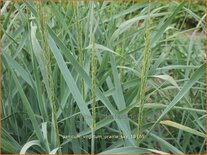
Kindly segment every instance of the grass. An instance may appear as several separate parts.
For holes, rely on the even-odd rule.
[[[3,153],[29,154],[34,153],[59,154],[115,154],[120,153],[131,154],[141,154],[145,153],[162,154],[168,153],[175,154],[206,154],[206,68],[205,7],[201,7],[206,3],[188,2],[123,2],[70,2],[66,3],[34,1],[15,2],[5,1],[2,4],[1,40],[2,44],[2,101],[2,143],[1,148]]]

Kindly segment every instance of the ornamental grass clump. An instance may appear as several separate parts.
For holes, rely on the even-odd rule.
[[[1,149],[3,154],[140,154],[206,154],[206,77],[206,66],[205,39],[206,28],[205,24],[206,10],[200,3],[190,2],[150,2],[130,2],[118,3],[106,1],[93,2],[67,1],[56,2],[52,1],[26,1],[16,2],[3,0],[1,14],[3,20],[1,25],[2,59],[2,91],[2,95],[1,140]],[[191,25],[187,19],[192,20],[195,25]],[[199,7],[199,14],[195,13],[197,7]]]

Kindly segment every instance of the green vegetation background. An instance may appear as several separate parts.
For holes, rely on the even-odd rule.
[[[206,150],[206,83],[205,79],[206,73],[206,43],[205,2],[178,2],[174,1],[164,2],[143,2],[139,3],[133,2],[70,2],[66,3],[46,2],[39,3],[31,1],[19,2],[4,1],[1,5],[1,30],[3,79],[2,84],[2,115],[1,119],[2,127],[2,153],[48,153],[52,154],[59,153],[71,154],[90,153],[103,153],[107,154],[120,153],[131,154],[153,153],[160,154],[168,153],[177,154],[204,154]],[[135,135],[139,138],[128,138]],[[101,136],[98,138],[89,136]]]

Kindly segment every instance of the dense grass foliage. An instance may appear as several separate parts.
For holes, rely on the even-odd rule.
[[[2,59],[3,78],[2,83],[2,115],[1,119],[2,125],[2,153],[45,153],[49,154],[62,153],[68,154],[93,153],[121,153],[130,154],[153,153],[160,154],[169,153],[176,154],[205,153],[206,147],[206,84],[205,79],[206,73],[205,32],[205,3],[189,2],[123,2],[36,2],[30,1],[18,2],[4,1],[2,5],[1,39],[3,52]]]

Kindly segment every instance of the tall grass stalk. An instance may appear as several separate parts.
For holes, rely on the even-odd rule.
[[[78,57],[78,61],[81,67],[84,68],[84,57],[82,45],[83,44],[82,37],[82,27],[80,19],[80,15],[79,4],[81,2],[73,2],[73,8],[75,16],[76,28],[75,27],[76,31],[77,45],[78,55],[77,53]],[[83,97],[84,101],[85,99],[85,90],[84,81],[81,77],[80,80],[80,87],[81,93]],[[83,126],[83,121],[84,121],[83,117],[80,117],[80,130],[82,130],[88,126],[84,125]],[[85,141],[86,145],[83,145],[84,148],[87,148],[87,144],[87,140]]]
[[[95,42],[95,37],[93,33],[92,40],[92,51],[91,55],[92,59],[91,61],[92,77],[92,121],[93,119],[92,126],[92,133],[91,148],[91,154],[94,154],[95,146],[95,136],[96,120],[96,63],[97,65],[96,60],[97,62],[96,57]]]
[[[143,121],[144,109],[144,104],[146,100],[145,95],[145,91],[147,83],[147,79],[150,63],[150,45],[151,39],[150,28],[151,24],[150,13],[150,5],[149,3],[149,7],[148,16],[149,14],[146,24],[146,29],[144,41],[145,41],[144,47],[144,51],[143,66],[141,72],[141,80],[140,87],[139,91],[137,95],[138,99],[138,103],[140,104],[139,108],[138,123],[137,134],[139,138],[136,140],[138,140],[138,144],[139,146],[140,139],[142,132]]]
[[[43,49],[44,53],[43,54],[45,65],[46,74],[47,78],[48,81],[44,81],[47,83],[46,87],[47,93],[49,100],[51,108],[52,116],[52,126],[53,124],[52,129],[54,129],[55,135],[55,147],[60,147],[59,132],[57,120],[56,107],[55,99],[54,84],[52,74],[52,70],[51,65],[52,67],[51,61],[51,57],[50,50],[48,44],[48,40],[47,23],[46,25],[47,18],[45,13],[43,12],[47,10],[44,9],[44,3],[40,1],[37,1],[37,6],[39,22],[39,26],[41,31],[41,36],[42,40],[41,45]],[[48,84],[48,89],[47,87]]]

